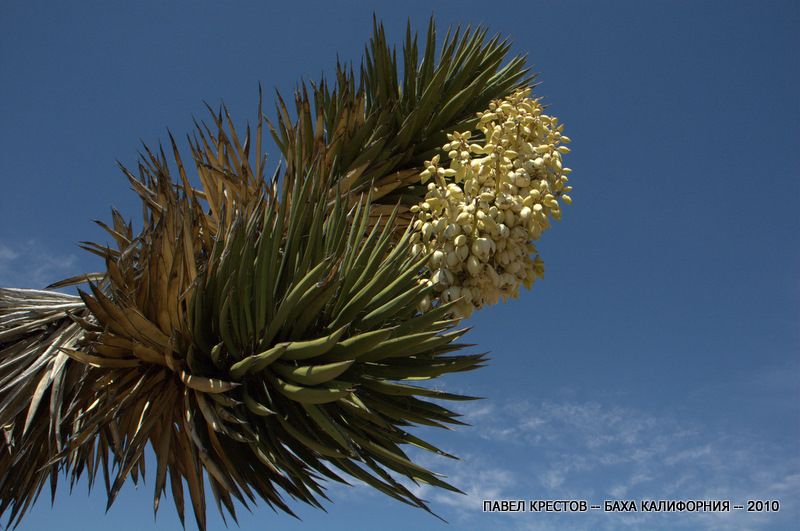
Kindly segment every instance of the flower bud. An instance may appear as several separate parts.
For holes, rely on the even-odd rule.
[[[486,216],[483,221],[483,225],[484,225],[483,229],[488,232],[493,236],[497,236],[498,228],[496,223],[490,216]]]
[[[424,241],[428,241],[430,238],[433,231],[433,226],[429,223],[427,222],[422,225],[421,231],[422,235]]]
[[[443,235],[447,240],[451,240],[455,238],[460,234],[461,230],[460,226],[453,223],[449,223],[445,229]]]
[[[431,279],[435,288],[438,290],[441,290],[452,284],[453,280],[453,275],[448,269],[440,268],[433,272],[433,275]]]
[[[426,294],[420,301],[418,304],[417,309],[421,312],[423,313],[429,310],[431,306],[431,296]]]
[[[516,218],[512,210],[505,210],[504,215],[504,223],[509,227],[513,227],[516,223]]]
[[[476,239],[472,244],[471,248],[472,254],[476,256],[484,262],[488,260],[491,252],[492,242],[486,238],[482,237]]]
[[[461,261],[458,256],[457,252],[455,251],[448,252],[446,256],[445,262],[448,268],[452,270],[455,270],[459,268]]]
[[[501,223],[499,224],[498,225],[498,236],[503,239],[508,238],[510,235],[510,230],[506,224],[502,223]]]
[[[442,300],[445,302],[450,302],[457,299],[461,297],[461,288],[453,286],[444,290],[442,294]]]
[[[474,256],[475,255],[470,255],[467,261],[467,269],[470,275],[477,277],[482,271],[483,267],[479,259]]]
[[[430,267],[433,269],[438,269],[442,265],[445,255],[442,251],[437,250],[432,253],[430,260]]]
[[[511,231],[511,236],[510,236],[512,240],[521,241],[526,241],[529,236],[528,231],[524,228],[520,226],[515,226]]]

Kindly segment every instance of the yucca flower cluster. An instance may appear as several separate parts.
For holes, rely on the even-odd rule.
[[[486,111],[480,113],[477,128],[482,134],[474,137],[470,131],[449,133],[447,143],[441,148],[450,164],[445,165],[440,155],[433,156],[421,173],[422,182],[427,184],[427,193],[423,201],[411,209],[416,216],[414,253],[430,253],[428,282],[434,286],[434,298],[438,295],[441,302],[459,301],[454,306],[460,316],[469,316],[473,310],[518,296],[521,284],[529,289],[538,277],[543,277],[544,265],[533,244],[550,225],[550,218],[561,219],[560,201],[570,205],[568,177],[571,170],[563,165],[562,156],[570,151],[566,144],[570,142],[557,118],[546,114],[539,100],[530,98],[530,87],[516,91],[504,99],[492,101]],[[425,299],[423,309],[432,302]]]

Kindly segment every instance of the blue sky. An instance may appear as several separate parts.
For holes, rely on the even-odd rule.
[[[261,506],[240,515],[241,529],[543,529],[789,529],[800,516],[800,195],[799,2],[754,2],[296,2],[267,5],[261,2],[73,3],[13,1],[0,9],[0,285],[40,287],[54,280],[100,267],[76,242],[105,238],[90,220],[109,218],[112,205],[134,219],[141,210],[114,160],[133,165],[140,144],[165,140],[167,127],[180,136],[192,129],[192,116],[204,117],[203,101],[225,101],[240,124],[255,118],[258,83],[289,93],[299,79],[330,73],[337,57],[359,61],[374,12],[385,21],[390,37],[399,40],[407,17],[421,29],[432,11],[441,26],[482,23],[514,40],[514,51],[527,54],[542,83],[538,91],[572,137],[573,204],[538,246],[546,263],[547,277],[517,301],[477,313],[469,339],[493,354],[489,367],[445,380],[448,388],[488,398],[462,407],[473,426],[452,432],[418,431],[464,459],[458,463],[422,455],[418,458],[469,493],[465,496],[422,491],[449,525],[361,487],[332,487],[328,513],[299,507],[302,523]],[[53,508],[42,498],[19,529],[131,530],[179,528],[171,503],[163,503],[155,523],[151,511],[152,484],[126,488],[107,515],[101,490],[88,497],[83,483],[71,495],[62,487]],[[620,514],[549,515],[481,513],[481,500],[488,498],[560,498],[601,499],[779,499],[780,514],[664,515]],[[221,527],[220,518],[210,512],[210,529]]]

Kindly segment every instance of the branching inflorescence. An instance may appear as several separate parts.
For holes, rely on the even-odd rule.
[[[476,309],[518,296],[521,284],[530,289],[535,280],[544,274],[543,263],[533,243],[550,225],[550,219],[561,219],[559,199],[566,204],[572,203],[567,182],[570,169],[563,166],[562,155],[569,152],[569,141],[557,119],[545,114],[539,101],[530,98],[530,88],[518,90],[502,100],[493,101],[487,110],[478,114],[478,136],[470,130],[448,134],[449,142],[442,147],[450,166],[442,165],[443,156],[436,154],[421,173],[422,183],[428,182],[424,201],[410,209],[416,215],[413,253],[433,253],[428,263],[431,274],[427,282],[434,287],[434,296],[445,302],[455,301],[459,316],[468,316]],[[432,301],[425,299],[421,310],[429,308]]]

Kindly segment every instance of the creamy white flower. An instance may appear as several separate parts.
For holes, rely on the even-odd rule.
[[[517,296],[522,285],[528,288],[544,274],[544,268],[533,244],[550,225],[550,218],[561,219],[560,200],[570,205],[572,187],[566,184],[571,169],[563,166],[563,156],[571,152],[564,144],[570,142],[557,118],[544,114],[539,100],[530,98],[530,89],[521,89],[504,99],[491,102],[487,111],[478,114],[479,141],[471,141],[472,131],[450,133],[441,151],[450,161],[446,167],[438,154],[426,163],[419,179],[428,186],[425,200],[410,209],[416,218],[413,253],[432,252],[429,264],[434,295],[444,302],[457,301],[456,313],[465,317],[477,308]],[[429,299],[422,306],[431,307]]]

